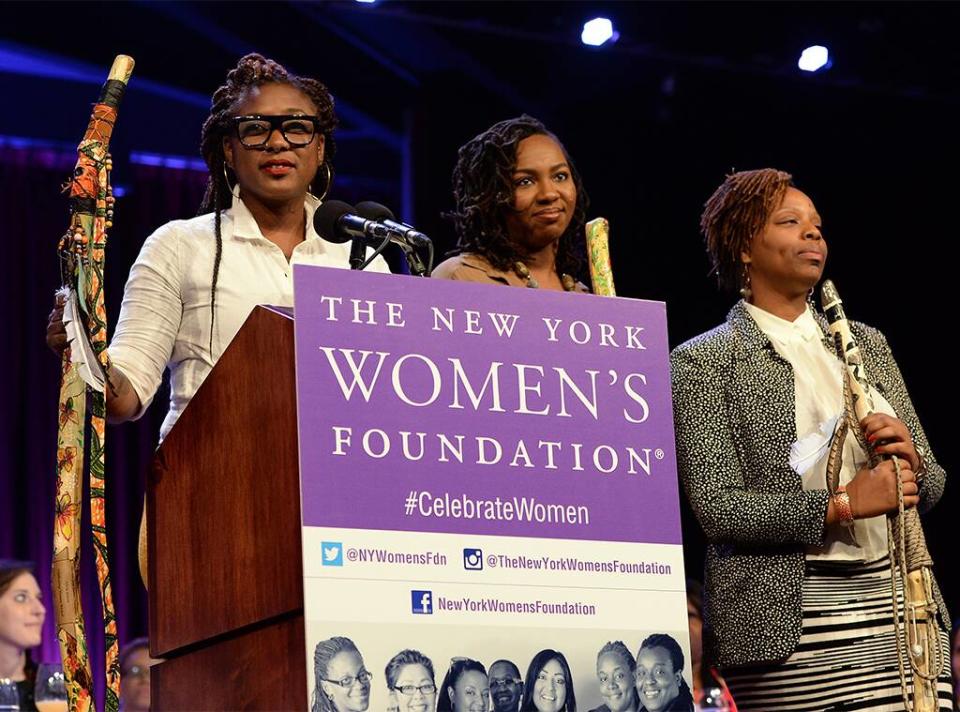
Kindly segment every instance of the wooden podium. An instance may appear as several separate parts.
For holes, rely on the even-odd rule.
[[[293,318],[279,310],[256,307],[157,451],[148,480],[147,508],[150,653],[165,661],[152,668],[151,690],[153,710],[307,710],[296,390]]]

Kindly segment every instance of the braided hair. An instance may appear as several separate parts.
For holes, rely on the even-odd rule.
[[[472,252],[480,255],[496,268],[505,271],[511,270],[517,261],[523,261],[524,256],[509,237],[506,224],[506,214],[513,209],[514,184],[512,179],[516,164],[518,143],[532,135],[546,135],[558,143],[564,155],[577,191],[577,198],[573,216],[558,244],[556,259],[557,272],[578,276],[582,268],[582,236],[589,201],[580,176],[564,146],[540,121],[526,114],[516,118],[499,122],[461,146],[458,152],[458,161],[453,172],[453,191],[456,207],[448,216],[453,220],[458,239],[456,252]]]
[[[336,636],[319,642],[316,646],[314,654],[314,664],[315,684],[311,708],[311,712],[337,712],[337,708],[323,690],[322,685],[329,675],[329,666],[334,657],[342,652],[353,652],[362,660],[362,656],[352,640],[341,636]]]
[[[320,132],[325,139],[324,162],[329,170],[324,172],[328,175],[327,188],[333,175],[331,161],[336,149],[332,134],[338,123],[334,108],[334,100],[326,86],[315,79],[297,76],[288,72],[281,64],[252,52],[244,56],[227,75],[226,82],[214,92],[210,112],[201,130],[201,153],[210,174],[199,214],[213,212],[216,249],[211,284],[210,352],[212,357],[217,285],[222,254],[221,212],[232,205],[232,192],[227,180],[223,141],[232,128],[231,120],[237,107],[252,88],[272,83],[285,84],[297,89],[309,98],[317,108]],[[311,184],[311,190],[320,194],[324,192]]]
[[[762,231],[771,214],[783,200],[788,188],[792,186],[792,176],[788,173],[770,168],[737,172],[729,175],[706,202],[701,218],[700,227],[705,239],[707,251],[721,288],[736,289],[742,286],[744,271],[741,259],[741,253],[749,250],[753,238]]]
[[[636,667],[636,661],[633,655],[622,641],[618,640],[608,642],[602,646],[597,655],[597,660],[607,654],[613,654],[619,656],[627,665],[632,675],[635,671]]]

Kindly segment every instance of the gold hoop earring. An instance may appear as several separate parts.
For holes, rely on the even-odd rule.
[[[239,186],[236,182],[232,187],[227,173],[227,165],[225,161],[222,165],[223,174],[225,179],[226,184],[230,193],[235,197],[239,197]]]
[[[326,169],[327,176],[324,191],[319,197],[314,196],[318,201],[322,202],[329,192],[333,182],[333,173],[330,164],[324,161],[321,166]]]

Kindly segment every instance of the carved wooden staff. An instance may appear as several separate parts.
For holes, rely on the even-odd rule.
[[[609,250],[609,224],[607,220],[601,217],[588,222],[585,227],[588,258],[590,274],[594,293],[603,296],[616,296]]]
[[[63,352],[58,425],[56,510],[52,580],[58,635],[71,712],[86,712],[93,708],[92,679],[80,594],[80,523],[85,455],[89,457],[91,520],[105,636],[107,689],[104,710],[115,712],[119,705],[119,673],[117,627],[110,578],[105,516],[105,397],[104,382],[108,380],[109,365],[106,348],[107,326],[103,287],[107,229],[112,226],[114,200],[110,184],[111,160],[108,151],[117,112],[134,65],[132,58],[117,55],[78,148],[78,158],[72,177],[63,188],[70,196],[71,224],[59,244],[64,315],[70,346]],[[89,413],[90,441],[85,443],[84,432]]]
[[[936,681],[943,669],[944,661],[941,653],[932,584],[932,559],[927,548],[917,508],[904,509],[902,487],[898,478],[899,512],[888,517],[888,542],[891,554],[893,613],[904,705],[907,712],[934,712],[938,709]],[[863,436],[859,423],[874,411],[874,405],[861,354],[851,332],[837,291],[831,280],[825,280],[821,289],[821,301],[838,355],[845,366],[845,374],[850,391],[855,420],[851,426],[864,450],[869,454],[871,468],[881,459]],[[910,705],[903,660],[905,646],[913,673],[913,706]],[[904,585],[904,606],[902,628],[895,584],[896,572],[898,568]]]

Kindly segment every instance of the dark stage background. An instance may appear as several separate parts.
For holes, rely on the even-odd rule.
[[[49,586],[58,365],[44,345],[45,322],[58,281],[55,245],[67,222],[66,201],[58,194],[94,98],[114,54],[129,53],[138,61],[114,136],[115,183],[122,191],[108,253],[108,312],[115,318],[126,274],[145,236],[164,221],[195,214],[204,180],[197,144],[211,94],[242,53],[255,50],[327,83],[337,99],[342,122],[333,198],[379,200],[435,239],[441,253],[452,245],[452,229],[439,215],[451,207],[450,174],[458,146],[497,120],[526,112],[541,118],[567,144],[592,198],[591,214],[611,219],[614,268],[620,295],[667,301],[672,346],[716,324],[735,300],[714,288],[697,229],[704,200],[730,170],[774,166],[790,171],[819,207],[831,253],[827,271],[844,295],[850,315],[886,332],[941,464],[954,473],[949,402],[956,402],[954,345],[956,265],[960,212],[957,190],[960,49],[954,37],[960,6],[936,3],[426,3],[386,1],[371,6],[352,3],[6,3],[0,34],[0,225],[7,267],[1,283],[7,325],[2,364],[3,419],[0,434],[0,555],[34,559],[42,585]],[[146,470],[166,404],[160,393],[143,421],[108,429],[109,522],[122,641],[147,632],[145,596],[136,572],[136,535]],[[943,588],[954,611],[960,610],[960,586],[949,579],[958,495],[952,483],[925,524]],[[622,37],[615,46],[596,50],[579,44],[581,23],[601,12],[614,20]],[[835,62],[824,74],[806,75],[795,69],[800,50],[815,43],[829,45]],[[702,563],[702,534],[685,509],[687,571],[698,576]],[[51,614],[42,659],[57,658]],[[103,651],[94,634],[93,659]]]

